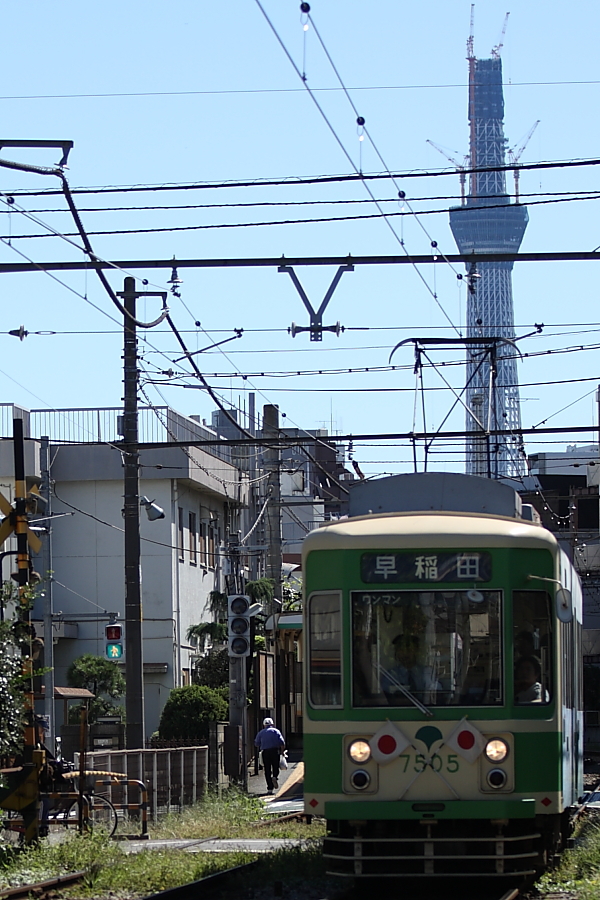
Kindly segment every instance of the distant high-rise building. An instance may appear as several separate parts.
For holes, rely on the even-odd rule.
[[[497,343],[495,361],[491,342],[486,343],[485,338],[498,337],[515,339],[511,275],[513,262],[477,263],[475,270],[468,267],[467,334],[469,338],[482,338],[482,343],[467,346],[467,378],[466,401],[471,413],[467,412],[466,425],[468,431],[482,431],[481,436],[468,437],[466,448],[466,473],[496,478],[518,476],[527,471],[522,447],[519,392],[517,377],[516,352],[509,344]],[[460,253],[518,252],[528,221],[526,207],[511,202],[506,192],[506,173],[502,171],[479,171],[470,175],[469,192],[462,205],[450,210],[450,225]],[[470,39],[469,54],[469,84],[470,168],[483,169],[505,165],[506,142],[503,130],[504,105],[502,83],[502,62],[497,52],[489,59],[475,59]],[[506,435],[488,437],[485,431],[506,430]]]

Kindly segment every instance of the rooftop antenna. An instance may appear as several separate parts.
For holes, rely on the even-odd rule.
[[[476,151],[475,105],[475,74],[476,60],[474,52],[474,14],[475,4],[471,4],[470,23],[470,28],[469,37],[467,41],[467,57],[469,65],[469,109],[470,139],[469,150],[470,166],[473,171],[476,167],[478,162]],[[477,178],[475,174],[471,174],[470,179],[470,195],[474,198],[477,192]]]
[[[500,58],[500,52],[502,48],[510,14],[510,12],[507,12],[504,21],[499,41],[497,45],[492,48],[491,53],[492,58],[496,59]]]
[[[475,4],[471,4],[470,21],[470,28],[469,37],[467,41],[467,59],[469,60],[474,59],[474,14]]]

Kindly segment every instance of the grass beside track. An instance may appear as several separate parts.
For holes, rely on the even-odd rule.
[[[536,885],[541,894],[557,892],[574,894],[581,900],[600,900],[600,818],[594,814],[584,821],[577,835],[574,849],[564,852],[560,865],[557,868],[545,874]]]
[[[235,789],[230,789],[220,798],[215,794],[208,794],[202,801],[180,813],[168,815],[160,819],[156,825],[150,825],[150,838],[155,839],[201,839],[210,837],[227,838],[289,838],[306,839],[325,836],[325,820],[313,820],[310,826],[303,821],[288,820],[280,823],[267,823],[256,827],[265,813],[265,806],[258,798],[247,795]]]
[[[256,855],[248,852],[222,853],[191,853],[180,850],[147,850],[134,854],[125,853],[123,843],[111,841],[101,834],[81,835],[70,833],[63,842],[51,845],[43,839],[38,846],[22,849],[0,843],[0,890],[23,884],[32,884],[74,871],[86,870],[87,874],[82,882],[60,889],[61,897],[88,900],[132,900],[203,878],[209,875],[255,859]],[[199,839],[209,837],[234,838],[319,838],[324,831],[324,824],[307,825],[301,822],[287,822],[254,827],[264,812],[263,803],[238,791],[229,791],[221,798],[211,796],[180,814],[169,815],[150,830],[152,839]],[[311,896],[301,886],[308,880],[316,881],[325,875],[319,840],[315,840],[305,848],[287,848],[262,857],[258,869],[245,873],[242,881],[232,889],[231,896],[260,898],[263,885],[269,884],[269,896],[273,895],[273,883],[280,881],[299,890],[301,896]]]

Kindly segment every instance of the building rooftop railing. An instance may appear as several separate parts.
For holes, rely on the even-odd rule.
[[[34,409],[29,410],[11,403],[0,403],[0,438],[10,438],[13,434],[13,417],[23,418],[25,436],[33,438],[48,437],[52,443],[80,443],[84,444],[115,443],[122,441],[122,423],[123,409],[119,407],[97,408]],[[218,432],[191,418],[183,415],[167,406],[155,407],[139,407],[138,424],[140,444],[159,442],[180,442],[200,440],[219,440]],[[208,453],[243,469],[247,468],[249,448],[225,445],[202,448]]]

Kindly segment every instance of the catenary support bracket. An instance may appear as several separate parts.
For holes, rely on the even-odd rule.
[[[317,311],[315,311],[294,270],[291,266],[281,264],[278,268],[278,273],[287,273],[291,278],[310,316],[310,323],[309,327],[292,324],[289,331],[293,337],[302,332],[310,332],[310,341],[322,341],[323,331],[332,332],[339,336],[344,329],[339,322],[332,326],[322,326],[322,320],[323,314],[344,272],[354,272],[354,266],[348,263],[339,267]]]

